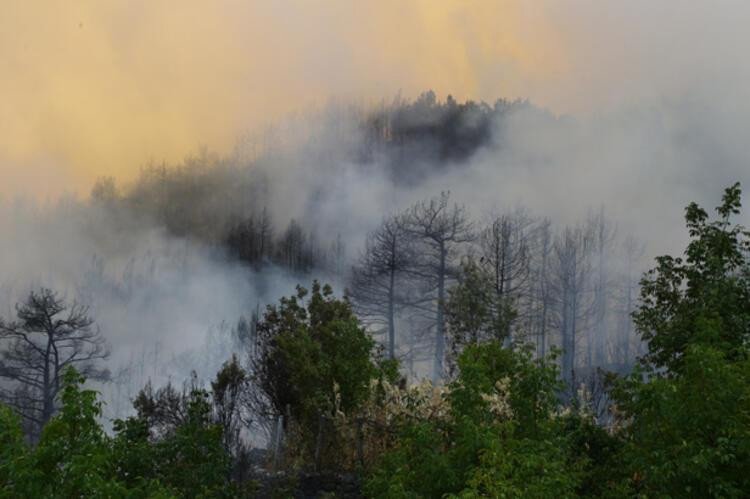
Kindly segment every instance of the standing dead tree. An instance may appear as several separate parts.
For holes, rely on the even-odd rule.
[[[353,304],[355,312],[367,323],[385,328],[387,333],[386,349],[389,360],[395,358],[396,344],[396,318],[399,308],[407,304],[406,285],[402,280],[413,259],[411,247],[401,219],[397,217],[391,217],[384,220],[378,228],[368,236],[364,250],[353,269],[350,284],[347,293]]]
[[[520,209],[515,212],[493,216],[487,226],[480,232],[479,239],[480,261],[484,269],[491,277],[494,291],[499,303],[513,304],[515,308],[521,311],[520,300],[528,296],[530,280],[530,263],[532,247],[532,231],[536,222],[524,211]],[[508,323],[509,329],[514,324]],[[528,311],[523,310],[524,317]],[[507,340],[511,339],[509,334]]]
[[[531,333],[537,340],[537,355],[544,357],[548,352],[548,336],[550,319],[553,306],[553,298],[551,276],[553,245],[553,236],[549,219],[543,219],[538,223],[534,232],[535,250],[532,254],[531,262],[532,276],[530,290],[530,305],[527,319]]]
[[[97,361],[108,357],[109,353],[104,340],[88,313],[88,308],[77,303],[68,306],[59,295],[45,287],[37,291],[32,291],[23,303],[16,306],[17,319],[8,323],[0,318],[0,343],[4,347],[0,353],[0,374],[7,382],[0,394],[3,401],[18,411],[23,418],[32,441],[38,437],[43,427],[56,411],[56,397],[60,391],[63,372],[68,366],[73,366],[87,378],[97,380],[107,380],[110,371],[97,367]]]
[[[639,291],[639,284],[640,274],[639,261],[645,253],[645,245],[632,236],[627,236],[624,241],[622,249],[624,264],[619,283],[619,293],[616,311],[618,319],[618,336],[614,358],[624,368],[631,366],[638,355],[642,353],[636,351],[640,343],[634,329],[632,314],[635,310]]]
[[[609,325],[608,314],[610,308],[613,280],[610,270],[612,265],[611,261],[616,234],[615,226],[605,217],[603,208],[594,215],[591,215],[588,222],[589,229],[592,234],[593,246],[593,253],[596,261],[592,277],[593,303],[593,327],[587,346],[587,365],[590,369],[597,365],[601,366],[610,363],[606,350],[606,344],[610,335],[608,329]]]
[[[591,313],[590,293],[588,287],[591,271],[592,233],[586,228],[577,227],[573,229],[565,228],[557,237],[553,246],[553,263],[551,275],[552,294],[555,306],[552,321],[560,332],[562,351],[563,349],[561,372],[563,379],[567,381],[570,387],[574,387],[575,381],[576,356],[580,338]]]
[[[446,328],[445,319],[445,306],[447,285],[458,273],[456,261],[460,254],[461,246],[474,240],[473,227],[463,207],[449,205],[449,193],[443,192],[440,196],[414,205],[405,213],[404,226],[417,248],[420,258],[410,267],[409,272],[419,283],[420,294],[425,297],[426,303],[434,318],[435,342],[434,346],[433,381],[437,381],[442,377],[445,353]]]

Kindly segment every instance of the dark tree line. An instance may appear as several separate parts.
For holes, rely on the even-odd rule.
[[[392,177],[397,181],[416,184],[433,168],[441,169],[465,160],[481,148],[490,145],[494,133],[507,117],[518,110],[532,108],[528,102],[499,100],[492,105],[482,102],[467,101],[462,103],[449,96],[441,102],[433,91],[426,91],[413,101],[397,98],[366,115],[359,125],[365,138],[361,158],[365,162],[376,158],[386,163]]]
[[[224,157],[202,150],[177,164],[152,164],[145,166],[132,186],[119,189],[113,178],[101,178],[93,188],[91,198],[97,209],[117,231],[131,232],[145,224],[154,224],[172,234],[226,249],[239,260],[258,265],[270,262],[304,272],[319,266],[342,271],[339,247],[316,239],[319,229],[313,216],[304,212],[295,220],[279,220],[268,208],[279,184],[287,181],[275,175],[281,170],[303,172],[314,165],[325,175],[337,176],[345,165],[355,165],[358,170],[376,169],[396,183],[416,185],[446,168],[460,168],[473,153],[490,144],[508,117],[519,110],[532,107],[527,103],[498,100],[494,105],[469,101],[459,102],[450,97],[441,102],[431,90],[412,100],[399,98],[375,108],[347,106],[325,108],[298,126],[303,130],[272,130],[249,140],[251,152],[239,142],[235,154]],[[322,182],[312,187],[316,199],[331,199],[338,195],[335,186]],[[296,143],[285,138],[299,134],[307,137]]]

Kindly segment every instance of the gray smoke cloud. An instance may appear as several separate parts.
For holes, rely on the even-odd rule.
[[[568,6],[550,4],[521,17],[530,22],[554,18],[555,36],[566,48],[565,70],[558,79],[545,71],[543,79],[528,77],[528,97],[551,107],[549,111],[520,107],[494,126],[492,140],[466,159],[446,166],[425,165],[418,183],[395,183],[380,157],[364,164],[353,157],[365,139],[358,125],[356,106],[335,103],[322,110],[282,121],[267,132],[238,142],[234,158],[239,169],[249,168],[250,175],[266,179],[267,189],[252,202],[267,206],[279,227],[295,217],[325,245],[341,235],[350,258],[361,248],[365,236],[386,215],[447,190],[479,220],[487,211],[524,206],[536,215],[550,217],[557,225],[574,224],[602,205],[622,234],[632,234],[648,244],[644,264],[656,254],[679,252],[687,239],[682,224],[683,207],[692,200],[713,208],[723,188],[738,180],[750,189],[750,60],[746,58],[748,3],[740,2],[697,3],[636,1],[619,4],[580,0]],[[230,260],[220,249],[187,237],[175,236],[153,222],[99,209],[88,201],[64,197],[47,201],[6,199],[0,205],[0,314],[11,317],[14,304],[32,287],[46,285],[90,304],[93,315],[113,349],[112,367],[139,364],[134,359],[149,357],[133,385],[151,377],[163,380],[183,374],[190,358],[204,377],[216,369],[225,350],[211,359],[199,355],[211,342],[226,343],[222,338],[241,315],[290,293],[301,278],[271,266],[257,272]],[[480,97],[497,94],[498,80],[490,71],[480,81]],[[514,82],[510,97],[523,96],[521,82]],[[215,198],[224,202],[224,192],[216,191]],[[556,114],[573,108],[573,114]]]

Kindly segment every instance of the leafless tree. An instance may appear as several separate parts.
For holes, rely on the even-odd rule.
[[[433,371],[432,375],[433,381],[438,381],[443,375],[446,333],[444,309],[447,285],[458,273],[456,261],[460,254],[461,247],[474,239],[473,226],[469,220],[465,209],[457,205],[449,205],[449,193],[444,192],[438,197],[416,203],[405,213],[404,228],[418,247],[417,251],[420,257],[408,271],[419,283],[420,293],[424,298],[419,306],[428,309],[434,318],[435,339]],[[413,306],[419,305],[414,301]]]
[[[413,261],[413,254],[401,220],[397,215],[385,219],[375,231],[369,234],[365,244],[365,248],[353,269],[349,288],[347,292],[359,317],[371,325],[379,325],[385,327],[387,334],[387,355],[389,359],[395,358],[396,342],[396,316],[399,308],[407,304],[408,300],[405,292],[406,284],[403,279]]]
[[[551,259],[553,248],[553,237],[551,227],[551,223],[547,218],[538,223],[535,232],[535,249],[531,261],[533,276],[532,285],[530,313],[529,321],[531,325],[530,329],[537,340],[537,354],[543,358],[548,352],[548,329],[551,313],[553,307],[551,277]]]
[[[562,351],[562,377],[569,382],[571,387],[575,386],[576,355],[580,333],[585,329],[585,323],[591,313],[590,294],[587,288],[591,270],[592,235],[585,227],[566,228],[557,236],[553,247],[551,284],[554,303],[553,323],[560,331]]]
[[[592,250],[596,259],[596,268],[592,276],[593,305],[593,328],[587,344],[587,363],[590,368],[596,365],[604,365],[608,363],[607,355],[605,347],[607,342],[608,332],[608,315],[611,300],[613,275],[610,271],[612,252],[616,234],[616,230],[612,223],[606,218],[602,207],[596,214],[591,215],[588,221],[588,229],[591,233],[593,245]]]
[[[273,228],[269,213],[265,206],[261,213],[257,224],[258,230],[258,239],[257,244],[258,254],[260,261],[264,261],[268,257],[271,252],[271,248],[273,237]]]
[[[239,259],[258,267],[264,264],[274,249],[272,247],[273,227],[267,211],[265,207],[260,214],[250,216],[230,226],[225,239],[225,244],[234,254]],[[298,228],[295,223],[294,231]]]
[[[619,353],[616,357],[623,368],[629,366],[633,361],[635,353],[631,348],[632,344],[638,340],[634,332],[632,314],[635,308],[640,276],[638,262],[645,252],[645,245],[630,235],[623,241],[624,267],[620,282],[619,297],[617,310],[618,314],[618,339],[617,344]]]
[[[488,272],[492,279],[494,290],[499,302],[513,303],[515,308],[520,308],[520,299],[527,297],[530,280],[530,262],[532,247],[531,233],[535,221],[523,210],[519,209],[514,212],[493,216],[488,225],[479,234],[480,261],[483,268]]]
[[[16,409],[26,421],[32,439],[36,438],[44,425],[56,412],[56,397],[61,388],[61,378],[66,367],[73,366],[89,379],[108,380],[109,371],[98,366],[97,361],[108,358],[109,353],[104,340],[85,306],[74,303],[68,306],[58,294],[49,289],[43,288],[29,294],[25,302],[16,306],[17,319],[9,322],[0,319],[0,341],[4,345],[0,357],[0,376],[8,381],[6,388],[1,393],[4,401]]]
[[[296,220],[292,219],[278,242],[278,258],[280,263],[290,269],[296,272],[309,272],[315,264],[315,255],[316,245],[312,234],[306,234],[302,227]]]

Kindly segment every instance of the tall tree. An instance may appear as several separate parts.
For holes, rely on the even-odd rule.
[[[444,192],[438,197],[416,203],[405,213],[404,224],[407,231],[419,247],[418,251],[421,257],[410,270],[411,274],[419,279],[422,294],[430,299],[433,305],[435,338],[433,370],[432,375],[433,381],[438,381],[443,374],[445,351],[445,306],[447,283],[457,275],[456,260],[460,253],[461,246],[474,239],[473,226],[469,220],[465,209],[455,204],[450,206],[449,193]]]
[[[491,275],[494,291],[499,301],[518,301],[521,297],[526,295],[528,290],[531,249],[531,232],[534,222],[522,209],[515,212],[493,216],[489,224],[479,234],[479,244],[482,264]]]
[[[509,298],[496,292],[495,281],[492,274],[484,267],[480,266],[470,257],[462,264],[462,270],[457,284],[450,288],[445,306],[450,339],[449,375],[453,376],[458,358],[464,347],[482,342],[493,341],[504,342],[510,335],[510,327],[517,314]]]
[[[591,232],[593,246],[592,251],[596,260],[596,267],[592,274],[592,304],[593,328],[587,342],[587,365],[590,367],[596,364],[602,365],[607,363],[606,342],[608,334],[607,324],[610,296],[611,292],[610,288],[612,279],[609,271],[612,246],[615,239],[615,227],[607,220],[603,208],[589,218],[588,225]]]
[[[622,250],[624,254],[624,267],[620,278],[618,304],[617,308],[618,322],[617,360],[624,367],[631,367],[635,353],[632,349],[632,345],[637,339],[634,331],[632,314],[635,310],[638,286],[637,268],[638,262],[645,252],[644,244],[631,236],[627,236],[624,241]]]
[[[292,271],[304,273],[310,271],[315,264],[315,242],[312,234],[310,235],[306,234],[301,225],[293,218],[278,242],[278,256],[280,263]]]
[[[257,389],[252,394],[258,417],[271,419],[283,414],[286,425],[293,421],[306,431],[306,445],[313,446],[312,438],[322,418],[333,418],[338,410],[348,413],[365,400],[369,393],[370,381],[381,373],[377,361],[378,353],[374,342],[353,313],[348,300],[335,298],[331,287],[314,281],[310,292],[298,285],[296,295],[281,298],[279,305],[268,305],[265,313],[258,323],[259,352],[252,361],[252,380]]]
[[[29,293],[26,301],[16,307],[17,319],[10,322],[0,319],[0,340],[4,347],[0,355],[0,376],[9,381],[8,388],[0,392],[4,401],[16,409],[26,421],[32,438],[36,438],[43,427],[56,412],[56,398],[61,389],[64,369],[70,366],[92,379],[105,380],[109,377],[109,371],[98,366],[97,361],[108,358],[109,353],[104,340],[85,306],[75,303],[69,306],[58,294],[49,289],[44,288]]]
[[[353,270],[349,289],[347,290],[355,311],[365,322],[385,326],[387,334],[387,355],[389,359],[395,358],[396,344],[396,316],[399,308],[407,303],[405,283],[401,281],[413,260],[413,254],[401,220],[397,215],[385,219],[378,228],[367,237],[365,248]]]
[[[685,219],[691,240],[685,251],[685,258],[664,256],[656,258],[657,266],[646,274],[641,283],[641,305],[634,315],[635,323],[642,337],[648,344],[649,352],[645,360],[655,366],[675,371],[680,369],[687,344],[699,342],[721,349],[728,358],[733,359],[746,353],[745,347],[750,337],[750,267],[746,258],[750,250],[750,232],[740,225],[732,225],[730,218],[740,212],[741,189],[739,183],[725,190],[721,205],[716,208],[718,220],[709,221],[707,211],[692,202],[686,209]]]
[[[653,497],[746,497],[750,482],[750,377],[750,232],[730,220],[739,213],[741,195],[739,183],[725,190],[716,220],[710,220],[706,211],[693,202],[687,207],[685,217],[690,237],[684,258],[665,255],[656,258],[656,266],[645,275],[642,281],[640,305],[634,315],[637,329],[648,345],[649,351],[633,374],[620,382],[614,393],[618,408],[629,423],[625,426],[625,470],[633,490],[630,496]]]
[[[591,233],[584,227],[564,228],[555,240],[553,249],[552,290],[556,307],[553,316],[553,320],[560,333],[563,352],[562,359],[562,377],[570,383],[575,382],[576,355],[579,344],[579,335],[584,328],[584,324],[591,311],[587,286],[591,270],[590,258],[592,246]]]
[[[551,279],[551,257],[553,249],[553,237],[551,229],[551,223],[548,219],[544,219],[537,226],[535,233],[536,250],[532,255],[531,263],[534,277],[532,285],[530,329],[537,338],[537,351],[539,357],[543,357],[547,354],[548,344],[548,329],[553,303],[553,297]]]

